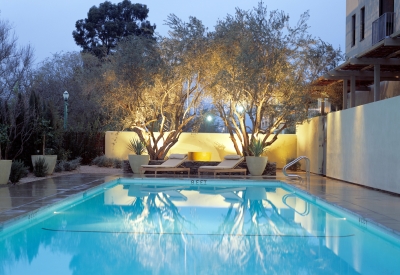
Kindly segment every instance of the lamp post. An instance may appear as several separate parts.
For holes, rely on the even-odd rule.
[[[68,112],[67,114],[68,104],[69,93],[66,90],[63,94],[64,104],[64,130],[68,129],[67,128]]]

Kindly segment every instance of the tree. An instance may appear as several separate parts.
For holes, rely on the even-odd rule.
[[[138,4],[132,4],[129,0],[125,0],[120,3],[116,4],[106,1],[100,4],[99,7],[94,6],[88,10],[88,17],[77,21],[75,25],[76,29],[72,34],[75,41],[78,46],[82,47],[83,51],[91,53],[100,58],[109,55],[116,46],[123,38],[131,35],[142,36],[152,39],[156,25],[151,25],[149,21],[145,20],[148,16],[149,10],[146,5]]]
[[[15,159],[24,153],[31,139],[34,129],[32,119],[32,114],[29,109],[29,97],[27,93],[18,92],[17,94],[7,101],[0,98],[0,127],[2,124],[3,132],[3,138],[6,137],[7,142],[5,142],[4,155],[6,159]]]
[[[31,84],[31,89],[36,93],[46,102],[52,102],[60,117],[62,117],[64,108],[63,92],[67,90],[70,95],[68,102],[68,115],[69,119],[68,128],[73,131],[84,131],[89,127],[101,120],[102,113],[98,104],[99,90],[101,91],[100,79],[103,72],[102,65],[98,59],[90,54],[74,52],[69,52],[65,53],[57,53],[39,64],[38,68],[32,73]]]
[[[0,19],[0,98],[7,99],[7,100],[15,96],[14,89],[26,85],[27,76],[31,68],[33,61],[33,50],[30,45],[23,47],[18,47],[17,42],[17,38],[12,31],[12,26],[6,21]]]
[[[322,52],[321,47],[328,45],[308,35],[306,22],[308,18],[308,13],[303,14],[295,27],[289,27],[289,16],[283,12],[273,11],[268,14],[266,7],[261,3],[251,11],[236,10],[235,16],[228,15],[225,19],[219,21],[212,35],[213,49],[210,70],[213,83],[211,90],[213,102],[230,135],[231,139],[238,154],[250,155],[249,146],[254,139],[261,138],[265,148],[277,140],[278,136],[283,130],[307,119],[307,107],[312,100],[309,88],[312,81],[318,76],[333,62],[337,61],[339,51],[332,51],[332,58],[327,58],[323,55],[315,54]]]
[[[12,26],[6,21],[0,19],[0,125],[2,125],[2,138],[3,146],[0,151],[4,149],[4,155],[6,159],[14,159],[21,155],[32,134],[33,129],[29,122],[27,87],[30,85],[29,78],[33,61],[33,49],[28,45],[24,47],[19,47],[17,38],[13,32]]]
[[[164,159],[170,149],[178,140],[185,127],[195,116],[195,110],[200,107],[204,88],[200,84],[205,75],[205,64],[202,58],[207,54],[207,40],[205,34],[205,28],[197,18],[190,18],[189,23],[184,23],[175,16],[170,16],[168,23],[172,29],[168,38],[161,38],[158,42],[148,38],[132,36],[120,43],[115,54],[111,59],[110,68],[105,75],[105,86],[107,90],[104,95],[103,106],[120,130],[128,129],[136,132],[141,140],[146,143],[148,153],[152,159]]]

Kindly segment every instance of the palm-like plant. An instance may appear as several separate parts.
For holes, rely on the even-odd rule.
[[[141,139],[136,138],[132,138],[129,142],[129,143],[127,147],[130,151],[134,152],[137,155],[141,155],[146,151],[146,147],[145,143],[140,140]]]
[[[249,146],[249,150],[254,156],[259,157],[267,150],[267,148],[264,143],[263,143],[261,139],[253,139]]]

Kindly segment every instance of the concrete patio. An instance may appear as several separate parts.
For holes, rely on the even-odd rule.
[[[311,175],[309,187],[304,183],[287,180],[279,170],[276,177],[269,177],[269,179],[280,180],[287,182],[316,196],[326,201],[348,210],[358,215],[366,220],[370,223],[378,224],[400,236],[400,196],[367,188],[360,186],[316,175]],[[78,173],[43,179],[32,182],[0,186],[0,228],[7,222],[27,215],[29,212],[37,210],[42,207],[58,202],[70,196],[97,186],[118,177],[124,177],[123,173],[117,173],[113,170],[109,173]],[[127,177],[133,177],[132,173],[127,175]],[[192,179],[198,176],[191,176]],[[160,174],[159,177],[165,177]],[[170,177],[174,175],[167,175]],[[151,177],[151,175],[145,175]]]

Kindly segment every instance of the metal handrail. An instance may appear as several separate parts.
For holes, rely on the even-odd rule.
[[[306,161],[306,178],[309,179],[310,177],[310,161],[308,157],[304,156],[301,156],[286,165],[283,167],[282,171],[285,176],[291,178],[295,178],[302,179],[302,177],[296,174],[288,174],[286,170],[289,167],[293,165],[303,159],[307,160]]]
[[[282,202],[287,206],[293,210],[293,211],[302,216],[307,216],[309,214],[310,210],[309,203],[307,202],[305,202],[306,206],[306,210],[305,208],[304,213],[302,213],[298,211],[293,207],[289,205],[286,201],[289,197],[295,197],[296,199],[299,197],[294,194],[295,193],[289,193],[291,194],[287,194],[282,197]]]

